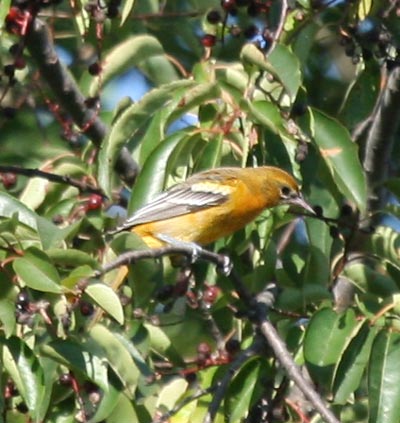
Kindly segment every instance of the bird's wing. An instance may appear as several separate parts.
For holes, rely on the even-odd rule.
[[[220,205],[226,201],[232,191],[232,187],[228,185],[221,185],[218,181],[206,180],[196,182],[180,184],[158,195],[149,203],[139,209],[120,226],[111,232],[114,233],[125,230],[133,226],[146,223],[163,220],[190,213],[198,211],[205,208]]]

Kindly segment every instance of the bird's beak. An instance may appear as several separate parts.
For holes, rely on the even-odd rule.
[[[306,210],[312,214],[313,215],[315,215],[316,214],[312,207],[305,201],[301,194],[299,194],[296,198],[292,198],[286,202],[289,203],[287,204],[298,206]]]

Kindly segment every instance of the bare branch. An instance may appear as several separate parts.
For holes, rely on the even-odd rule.
[[[93,185],[86,182],[77,180],[68,176],[64,176],[42,171],[38,169],[26,168],[21,168],[16,166],[6,165],[0,165],[0,173],[11,173],[25,176],[30,177],[37,177],[42,178],[48,180],[52,182],[64,184],[78,188],[81,193],[94,193],[106,198],[105,194],[98,188]]]
[[[396,67],[387,75],[387,82],[379,98],[374,117],[369,130],[364,149],[363,165],[367,176],[368,198],[368,211],[378,211],[382,206],[385,199],[385,191],[383,186],[383,182],[388,176],[390,157],[392,153],[394,142],[394,136],[399,127],[400,117],[400,67]]]

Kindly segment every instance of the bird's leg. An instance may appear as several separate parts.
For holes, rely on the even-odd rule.
[[[199,245],[193,242],[190,242],[178,240],[174,238],[164,234],[157,234],[157,238],[173,247],[173,246],[187,249],[191,250],[191,263],[193,263],[197,261],[197,260],[200,256],[203,250]]]

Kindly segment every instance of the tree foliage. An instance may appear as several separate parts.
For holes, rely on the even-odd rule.
[[[350,2],[234,0],[67,2],[52,0],[3,0],[0,12],[1,110],[0,270],[1,420],[11,422],[241,422],[322,421],[315,409],[296,388],[264,326],[271,321],[298,365],[307,371],[321,398],[342,422],[397,423],[399,419],[399,345],[400,245],[398,229],[399,161],[399,9],[396,2],[359,0]],[[220,272],[208,255],[192,264],[190,273],[173,267],[166,257],[148,258],[145,245],[130,232],[108,237],[105,233],[117,224],[118,216],[131,213],[157,193],[199,171],[218,166],[276,165],[289,171],[301,182],[304,195],[315,207],[315,217],[280,208],[267,211],[241,231],[209,248],[230,257],[236,279]],[[139,251],[123,286],[114,285],[119,270],[103,268],[126,251]],[[276,298],[268,313],[259,304],[266,291]],[[116,97],[121,87],[137,98]],[[254,313],[251,297],[259,299]]]

